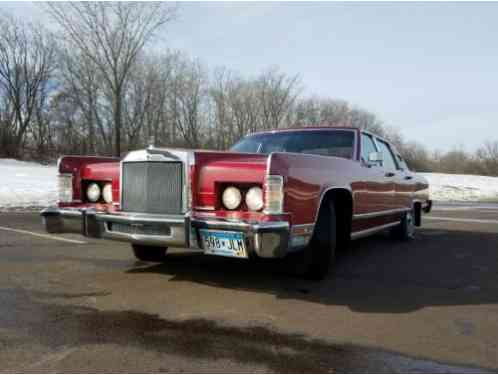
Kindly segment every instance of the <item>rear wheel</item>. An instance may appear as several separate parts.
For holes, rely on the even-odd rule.
[[[159,247],[139,245],[132,245],[133,252],[136,258],[142,261],[157,262],[162,262],[166,260],[167,247]]]
[[[399,225],[391,229],[391,233],[392,237],[399,240],[408,241],[414,239],[415,235],[415,213],[413,208],[404,214],[401,220]]]
[[[308,245],[303,251],[295,254],[291,254],[289,260],[293,262],[296,270],[298,274],[309,279],[318,280],[324,279],[330,271],[334,264],[337,241],[336,212],[333,201],[330,201],[321,207],[317,223],[316,223],[313,236]]]

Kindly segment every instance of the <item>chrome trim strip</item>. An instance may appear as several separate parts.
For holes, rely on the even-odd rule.
[[[353,220],[359,220],[373,218],[383,216],[400,213],[404,213],[410,211],[410,209],[408,208],[398,208],[400,209],[395,209],[380,211],[373,212],[361,214],[357,214],[353,215]]]
[[[399,225],[399,222],[393,222],[395,223],[390,223],[375,227],[360,231],[354,232],[351,235],[351,239],[354,240],[368,236],[375,233],[394,226]]]
[[[214,211],[215,209],[215,207],[213,206],[197,206],[193,207],[193,210],[208,211],[208,210],[210,211]]]

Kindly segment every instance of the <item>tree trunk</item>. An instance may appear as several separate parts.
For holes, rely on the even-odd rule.
[[[115,106],[114,111],[115,133],[115,156],[120,158],[121,152],[121,132],[122,118],[121,114],[122,110],[122,103],[121,90],[117,90],[115,93]]]

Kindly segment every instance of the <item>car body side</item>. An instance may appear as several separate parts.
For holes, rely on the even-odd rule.
[[[427,181],[413,172],[399,169],[391,176],[388,171],[379,166],[368,165],[361,160],[361,147],[360,136],[363,131],[356,129],[356,150],[352,160],[336,157],[287,153],[274,153],[270,155],[268,174],[286,175],[285,188],[285,211],[291,214],[292,225],[313,227],[317,220],[319,210],[324,201],[334,198],[343,209],[341,213],[346,216],[342,220],[351,220],[350,231],[353,238],[361,236],[365,230],[373,233],[375,229],[399,222],[403,213],[415,207],[417,213],[423,209],[430,209],[431,202],[429,198]],[[380,140],[385,140],[372,134],[368,134]],[[392,151],[397,152],[395,148],[391,145]]]

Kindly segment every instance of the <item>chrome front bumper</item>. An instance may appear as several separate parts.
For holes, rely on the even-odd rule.
[[[168,215],[135,214],[127,213],[115,213],[111,214],[101,213],[96,216],[97,221],[100,223],[103,230],[103,237],[108,239],[136,244],[152,246],[185,247],[193,247],[190,240],[190,221],[188,216]],[[142,234],[138,233],[140,228],[149,225],[161,225],[168,229],[169,233],[161,235],[157,234]],[[120,224],[128,227],[129,231],[125,232],[119,230],[114,230],[115,224]],[[135,233],[132,232],[135,227],[136,229]]]
[[[291,251],[289,237],[290,230],[289,223],[285,221],[267,222],[252,222],[248,221],[217,218],[192,218],[188,215],[160,215],[121,213],[109,213],[97,212],[91,209],[67,209],[49,208],[41,212],[47,231],[51,233],[80,233],[85,236],[97,238],[105,238],[113,240],[149,246],[158,246],[202,249],[203,246],[198,229],[207,229],[242,232],[246,242],[246,247],[250,256],[256,256],[264,258],[281,258]],[[150,225],[163,227],[167,229],[166,233],[160,234],[143,233],[142,229]],[[118,230],[126,227],[126,231]]]
[[[93,209],[83,208],[79,209],[71,208],[61,208],[51,207],[41,211],[42,220],[46,230],[49,233],[79,233],[88,237],[101,238],[103,230],[102,225],[96,220],[97,212]]]

